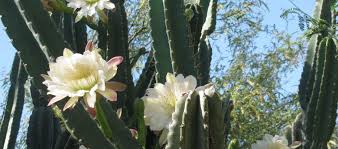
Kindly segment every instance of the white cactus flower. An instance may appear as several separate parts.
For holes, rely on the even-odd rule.
[[[92,17],[98,11],[96,10],[101,10],[106,9],[111,10],[115,9],[115,5],[111,2],[108,0],[65,0],[68,2],[67,6],[73,8],[74,10],[79,9],[78,13],[77,11],[76,22],[77,22],[83,18],[81,17],[85,17],[89,16]]]
[[[120,91],[124,90],[126,86],[124,84],[116,82],[107,82],[111,79],[116,75],[117,71],[117,67],[123,60],[121,56],[114,57],[107,62],[103,59],[96,49],[91,51],[87,49],[84,54],[72,53],[69,49],[65,49],[62,56],[58,57],[55,62],[49,64],[50,71],[47,71],[48,75],[42,75],[46,81],[42,82],[47,86],[48,94],[56,96],[50,100],[48,105],[52,105],[52,104],[61,100],[67,97],[70,98],[64,107],[64,110],[74,106],[82,96],[87,106],[93,109],[96,101],[96,92],[102,95],[106,98],[111,101],[117,101],[117,95],[116,91]],[[87,48],[93,47],[89,45]]]
[[[172,73],[168,73],[166,77],[166,84],[156,83],[154,87],[147,90],[146,96],[143,97],[145,108],[144,112],[145,118],[145,124],[149,126],[151,130],[155,131],[159,131],[163,129],[168,128],[172,120],[172,114],[175,109],[176,100],[180,99],[181,97],[186,95],[192,91],[196,88],[197,84],[196,78],[192,76],[188,76],[184,78],[184,77],[181,73],[175,77]]]
[[[251,145],[251,148],[254,149],[289,149],[287,139],[284,137],[276,135],[273,137],[272,135],[266,134],[265,134],[263,138],[263,140],[257,140],[256,143]]]

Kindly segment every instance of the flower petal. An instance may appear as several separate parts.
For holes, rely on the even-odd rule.
[[[105,89],[107,90],[103,91],[98,90],[97,92],[104,96],[106,98],[111,101],[116,101],[117,99],[117,93],[113,90],[107,88]]]
[[[90,108],[94,108],[95,106],[96,98],[96,94],[92,94],[88,93],[84,96],[85,102]]]
[[[65,48],[63,52],[63,56],[67,57],[71,57],[74,53],[70,50],[71,49]]]
[[[109,2],[105,2],[104,4],[104,8],[109,9],[107,10],[111,10],[115,9],[115,5],[113,3]]]
[[[73,97],[69,99],[65,105],[63,109],[63,111],[64,111],[69,108],[72,107],[73,108],[76,104],[77,103],[79,98],[77,97]]]
[[[43,74],[41,74],[41,77],[43,77],[45,81],[46,80],[51,80],[51,77],[47,75]]]
[[[123,91],[128,87],[123,83],[113,81],[109,81],[111,82],[106,82],[106,88],[108,88],[115,91]]]
[[[48,106],[49,106],[65,98],[65,96],[57,96],[53,98],[49,101]]]
[[[194,90],[195,89],[197,85],[197,81],[195,77],[190,75],[186,77],[185,80],[185,86],[187,90]]]
[[[75,23],[79,22],[83,17],[84,15],[82,11],[78,11],[78,12],[75,19]]]
[[[117,71],[117,66],[115,65],[111,65],[113,66],[108,66],[108,70],[105,74],[105,80],[108,81],[114,77],[116,75]]]
[[[174,83],[175,79],[175,76],[171,73],[167,73],[166,78],[166,82],[171,84]]]
[[[123,59],[123,57],[121,56],[116,56],[112,58],[107,62],[109,66],[110,65],[115,65],[116,66],[122,63]]]
[[[117,56],[112,58],[107,62],[108,65],[108,69],[105,76],[106,76],[106,81],[110,80],[112,78],[116,75],[118,67],[117,69],[117,64],[118,66],[121,62],[122,64],[123,58],[124,57],[118,56]]]

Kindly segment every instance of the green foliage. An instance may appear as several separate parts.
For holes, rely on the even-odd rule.
[[[257,140],[261,138],[265,134],[278,134],[286,126],[291,123],[298,113],[296,90],[293,92],[286,92],[282,85],[289,82],[283,79],[286,74],[292,72],[296,67],[302,56],[304,47],[302,39],[293,40],[291,36],[285,33],[272,28],[272,30],[266,30],[267,34],[273,35],[271,46],[267,45],[266,50],[248,51],[236,51],[229,67],[224,73],[220,73],[222,77],[215,77],[215,81],[223,98],[230,98],[233,102],[233,109],[231,113],[231,132],[230,138],[237,138],[241,143],[241,147],[248,147]],[[216,73],[223,70],[225,66],[219,65],[215,68]]]

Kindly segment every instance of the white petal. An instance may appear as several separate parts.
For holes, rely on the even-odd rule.
[[[63,52],[63,56],[68,57],[72,56],[74,54],[70,49],[66,48],[65,48]]]
[[[109,2],[105,2],[104,7],[105,8],[109,10],[111,10],[115,9],[115,5],[113,3]]]
[[[99,74],[98,77],[98,89],[102,91],[105,90],[106,86],[105,88],[105,75],[103,71],[101,70],[99,70],[98,73]]]
[[[79,98],[77,97],[73,97],[69,99],[65,105],[63,109],[63,111],[64,111],[69,108],[72,107],[73,108],[76,104],[77,103]]]
[[[104,8],[104,1],[100,0],[97,4],[97,8],[100,10],[103,10]]]
[[[90,108],[94,108],[95,106],[96,98],[96,94],[92,94],[92,95],[89,93],[88,93],[84,96],[85,102]]]
[[[77,15],[75,19],[75,23],[79,22],[83,17],[83,13],[79,13],[80,11],[77,13]]]
[[[194,90],[195,89],[197,85],[197,81],[195,77],[190,75],[186,77],[184,82],[185,84],[186,89],[189,90]]]
[[[53,98],[49,101],[48,106],[49,106],[65,98],[65,96],[60,96],[62,97],[58,96],[60,97],[57,96]]]
[[[157,101],[159,100],[154,100],[150,98],[145,97],[143,98],[145,107],[144,113],[145,117],[145,124],[151,127],[149,128],[154,131],[159,131],[165,128],[168,128],[171,121],[171,113],[169,113],[160,105],[162,104]]]
[[[171,73],[167,73],[166,78],[166,83],[168,83],[173,84],[175,81],[175,76]]]
[[[109,66],[108,69],[108,70],[105,75],[106,77],[106,79],[104,80],[108,81],[113,78],[116,74],[117,73],[117,69],[118,69],[116,65],[111,65],[113,66]]]

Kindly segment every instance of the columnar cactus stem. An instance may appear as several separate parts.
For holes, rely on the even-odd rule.
[[[11,85],[8,93],[7,98],[6,108],[4,112],[4,116],[1,123],[0,134],[0,148],[13,149],[15,148],[15,143],[16,139],[20,126],[20,121],[22,113],[23,105],[24,107],[25,90],[24,86],[27,78],[27,74],[23,66],[22,62],[17,54],[16,53],[14,60],[12,68],[10,77],[10,81]]]
[[[179,73],[185,75],[191,75],[196,76],[196,71],[194,68],[193,49],[193,45],[191,45],[189,36],[188,23],[184,14],[184,5],[183,0],[164,0],[164,7],[165,21],[169,43],[172,65],[174,72],[178,74]]]

